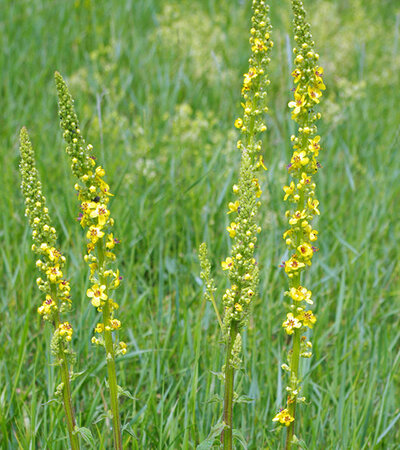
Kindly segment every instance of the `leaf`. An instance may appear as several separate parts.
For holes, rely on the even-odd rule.
[[[199,444],[196,448],[196,450],[210,450],[212,447],[214,443],[216,438],[220,436],[221,432],[223,431],[225,427],[225,423],[222,421],[216,424],[211,430],[209,434],[206,439]]]
[[[214,394],[206,403],[222,402],[223,400],[222,396],[221,396],[218,394]]]
[[[132,400],[137,400],[137,398],[136,398],[127,390],[118,385],[117,387],[118,389],[118,394],[119,396],[122,395],[127,397],[131,399]]]
[[[234,402],[237,403],[251,403],[255,401],[255,399],[249,396],[245,395],[240,395],[242,396],[237,397],[237,399],[234,399]]]
[[[89,429],[85,427],[79,427],[75,426],[74,432],[82,438],[85,442],[93,446],[95,446],[95,444],[92,433],[91,433],[90,429]]]
[[[223,372],[218,372],[210,371],[213,375],[217,376],[217,377],[220,381],[224,381],[224,378],[225,376]]]
[[[247,443],[241,431],[237,429],[233,429],[232,433],[233,435],[233,439],[240,442],[245,450],[247,450]]]

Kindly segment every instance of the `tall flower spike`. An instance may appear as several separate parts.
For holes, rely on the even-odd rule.
[[[75,185],[80,203],[81,211],[78,220],[83,228],[87,230],[87,252],[84,258],[90,268],[90,279],[92,286],[86,291],[92,305],[102,314],[102,322],[98,323],[95,329],[96,336],[92,337],[92,343],[105,347],[107,358],[108,380],[110,392],[115,448],[122,449],[121,425],[119,412],[118,393],[118,388],[116,376],[115,359],[117,355],[126,353],[126,344],[113,339],[113,333],[121,328],[121,323],[114,315],[119,306],[111,297],[113,291],[119,287],[121,279],[118,269],[109,267],[117,260],[113,250],[119,242],[114,236],[112,230],[115,220],[111,217],[108,205],[111,194],[108,184],[104,181],[105,171],[102,167],[96,165],[96,159],[92,153],[93,146],[86,144],[79,128],[79,123],[67,85],[60,74],[56,71],[55,78],[59,102],[59,112],[64,139],[67,144],[66,150],[71,160],[71,168],[78,181]]]
[[[63,314],[71,310],[70,285],[63,275],[63,269],[66,259],[55,246],[57,238],[55,229],[52,225],[43,193],[38,171],[36,168],[34,152],[25,126],[20,133],[20,150],[21,158],[20,162],[21,188],[25,201],[25,214],[32,229],[32,235],[33,241],[32,250],[38,257],[36,265],[43,275],[36,280],[39,288],[43,293],[44,299],[38,311],[44,320],[50,322],[54,328],[51,346],[52,353],[60,367],[62,382],[57,390],[62,396],[71,446],[73,450],[79,448],[79,441],[75,431],[75,421],[71,398],[70,377],[69,365],[72,367],[75,361],[75,355],[71,348],[71,342],[73,330],[69,322],[63,320]]]
[[[261,152],[261,134],[267,130],[263,114],[268,110],[266,103],[269,81],[266,69],[270,61],[269,54],[273,44],[270,38],[271,28],[269,16],[269,6],[262,0],[254,0],[252,5],[253,13],[250,35],[251,54],[248,71],[244,75],[242,90],[242,99],[243,115],[235,120],[235,127],[241,131],[241,138],[236,144],[242,155],[239,180],[232,188],[236,199],[228,204],[228,212],[231,224],[226,229],[233,240],[231,254],[221,264],[223,270],[227,272],[230,284],[223,297],[224,310],[222,328],[226,347],[224,399],[224,409],[223,418],[225,425],[221,438],[225,449],[232,449],[233,423],[233,402],[234,372],[240,365],[241,333],[247,324],[251,310],[253,301],[257,294],[259,271],[254,255],[258,233],[262,230],[257,224],[257,213],[260,202],[261,190],[257,173],[265,168]],[[203,248],[199,251],[203,269],[210,266]],[[209,276],[202,275],[206,282]]]
[[[284,186],[284,201],[290,202],[286,215],[289,225],[283,236],[289,249],[290,257],[283,265],[285,272],[289,279],[289,289],[286,293],[290,300],[290,311],[282,325],[288,335],[293,336],[293,346],[288,355],[288,363],[281,366],[289,375],[289,384],[286,389],[288,394],[286,407],[279,412],[273,420],[287,427],[286,449],[290,449],[298,440],[294,432],[296,423],[296,404],[304,401],[305,397],[300,397],[299,357],[311,358],[311,344],[303,334],[308,328],[312,328],[317,319],[307,306],[312,304],[312,293],[301,282],[302,274],[312,263],[312,258],[317,250],[315,243],[318,234],[312,225],[313,217],[320,214],[318,209],[319,203],[315,196],[316,185],[313,178],[320,167],[318,160],[320,150],[320,138],[317,134],[316,121],[322,116],[314,110],[320,99],[325,86],[323,80],[323,70],[318,64],[319,55],[315,51],[309,24],[305,20],[305,11],[301,0],[291,0],[294,16],[295,68],[292,74],[295,83],[294,100],[289,103],[292,113],[292,118],[298,125],[297,135],[292,136],[293,152],[288,170],[292,178],[289,186]]]

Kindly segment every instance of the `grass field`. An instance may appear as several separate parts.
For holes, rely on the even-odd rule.
[[[192,449],[205,439],[221,415],[221,386],[217,376],[223,364],[219,328],[210,304],[203,303],[196,248],[203,239],[209,243],[214,267],[220,276],[220,263],[229,250],[226,208],[232,184],[237,177],[240,155],[236,150],[233,122],[240,112],[240,90],[249,52],[248,35],[251,2],[234,0],[160,1],[153,0],[95,1],[0,0],[0,67],[1,267],[0,290],[0,448],[5,449],[64,449],[68,447],[61,405],[51,400],[58,381],[57,367],[52,366],[49,348],[50,328],[44,327],[36,311],[41,301],[35,282],[37,276],[19,183],[18,164],[18,132],[26,124],[34,145],[52,218],[59,232],[61,246],[68,259],[67,272],[71,281],[74,309],[70,317],[76,331],[74,345],[79,357],[75,371],[82,373],[72,384],[78,424],[91,430],[95,441],[82,448],[112,448],[112,433],[102,405],[108,400],[103,353],[89,343],[97,317],[85,294],[89,282],[82,257],[83,235],[75,220],[79,210],[59,125],[53,74],[58,69],[68,81],[82,122],[81,128],[107,170],[107,180],[115,194],[111,207],[121,242],[119,256],[124,282],[119,294],[122,336],[130,348],[118,363],[119,383],[135,397],[121,399],[126,449]],[[310,449],[400,449],[400,207],[400,141],[400,6],[394,0],[305,0],[327,85],[319,128],[325,149],[321,155],[322,169],[318,176],[318,197],[321,203],[319,252],[308,275],[315,298],[318,321],[313,331],[314,357],[306,362],[305,393],[311,404],[300,409],[302,436]],[[282,360],[289,344],[283,333],[285,279],[278,266],[285,257],[283,186],[286,181],[293,125],[287,105],[291,95],[291,13],[288,1],[270,1],[274,33],[265,160],[269,170],[263,176],[261,218],[263,229],[259,242],[260,296],[244,339],[243,364],[237,379],[237,392],[252,399],[236,405],[234,420],[249,449],[281,449],[284,436],[275,432],[271,420],[283,402]],[[221,292],[226,278],[218,276]]]

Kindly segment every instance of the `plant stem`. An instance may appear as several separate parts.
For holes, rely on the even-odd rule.
[[[61,368],[61,377],[63,385],[63,403],[66,416],[67,420],[67,426],[72,450],[78,450],[80,449],[78,436],[74,432],[76,424],[75,422],[74,413],[71,400],[71,392],[69,372],[68,365],[64,354],[60,350]]]
[[[291,360],[290,371],[290,376],[291,378],[290,383],[291,387],[294,391],[297,387],[297,381],[299,365],[300,353],[300,347],[301,333],[299,329],[295,329],[293,337],[293,347]],[[296,420],[292,421],[287,429],[287,434],[285,450],[290,450],[292,447],[292,441],[295,429]],[[291,404],[290,402],[289,409],[289,413],[295,420],[296,404],[296,397],[295,395]]]
[[[232,428],[233,407],[234,377],[234,368],[231,363],[232,355],[232,351],[237,333],[237,324],[233,321],[231,324],[230,332],[226,350],[225,373],[224,403],[223,418],[225,427],[221,435],[221,440],[223,443],[224,450],[232,450],[233,446],[232,437],[233,426]]]
[[[116,450],[122,450],[122,445],[121,424],[119,411],[118,390],[115,361],[115,355],[111,327],[110,303],[108,298],[102,309],[104,328],[104,334],[109,388],[110,393],[111,409],[113,425],[114,446]],[[100,283],[103,285],[107,285],[106,277],[104,275],[104,257],[103,240],[101,239],[98,243],[98,249],[99,269]]]
[[[72,450],[79,450],[80,446],[78,437],[74,432],[76,424],[74,414],[71,397],[71,391],[69,369],[68,362],[66,358],[64,345],[62,342],[58,354],[58,356],[60,363],[61,378],[63,386],[62,392],[64,409],[67,421],[67,426],[71,447]],[[57,291],[55,285],[52,283],[50,287],[51,291],[51,295],[53,299],[57,299]],[[58,312],[54,324],[55,329],[57,329],[61,322],[59,313]]]

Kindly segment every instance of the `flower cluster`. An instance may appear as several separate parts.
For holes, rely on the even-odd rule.
[[[270,61],[269,54],[273,44],[270,38],[271,28],[269,16],[269,6],[262,0],[253,0],[253,9],[252,26],[250,32],[251,57],[249,59],[249,69],[244,75],[242,90],[242,98],[243,116],[235,120],[235,127],[239,129],[242,135],[237,144],[242,153],[241,166],[238,184],[233,185],[233,192],[237,199],[228,203],[228,214],[232,214],[230,224],[227,228],[229,235],[233,240],[231,256],[221,263],[222,269],[228,272],[230,284],[223,297],[223,303],[225,308],[224,321],[225,336],[228,336],[232,322],[234,322],[238,333],[247,323],[252,303],[257,291],[259,271],[254,255],[257,241],[257,235],[261,230],[256,221],[257,211],[260,204],[259,199],[262,193],[257,175],[257,171],[262,168],[266,169],[261,153],[261,141],[260,136],[267,128],[263,118],[264,114],[268,109],[266,104],[269,81],[266,69]]]
[[[69,311],[71,307],[70,286],[68,280],[64,278],[63,269],[66,259],[55,246],[57,238],[56,231],[51,222],[45,198],[42,192],[42,187],[35,161],[35,155],[26,129],[22,128],[20,135],[20,151],[21,155],[20,170],[22,180],[21,189],[25,199],[25,215],[29,218],[29,222],[32,229],[32,249],[38,256],[36,265],[43,275],[36,280],[38,286],[44,295],[44,299],[37,311],[45,320],[51,322],[58,329],[60,321],[60,314]],[[68,327],[68,333],[62,334],[64,345],[70,341],[73,331],[71,325],[67,322],[63,322],[64,327]]]
[[[290,373],[290,384],[287,388],[287,408],[277,414],[273,420],[288,426],[294,421],[295,403],[304,399],[298,396],[300,389],[298,377],[299,356],[311,357],[311,345],[302,334],[308,328],[312,328],[316,321],[316,317],[306,306],[313,304],[311,291],[301,284],[301,273],[312,264],[312,258],[318,249],[314,246],[319,233],[312,226],[313,217],[320,214],[318,209],[319,203],[315,196],[316,183],[312,179],[320,167],[318,160],[320,148],[320,140],[315,122],[320,118],[320,113],[315,112],[315,107],[319,102],[325,86],[323,80],[323,70],[318,64],[319,55],[315,51],[309,24],[305,20],[305,12],[301,0],[292,0],[294,16],[294,26],[296,47],[294,48],[295,60],[295,68],[292,74],[295,83],[294,100],[288,103],[292,111],[292,118],[298,125],[298,134],[292,136],[293,152],[288,170],[292,180],[288,186],[284,186],[284,200],[290,204],[286,214],[289,226],[283,235],[289,250],[290,258],[281,265],[289,279],[289,290],[285,293],[291,300],[290,311],[282,325],[288,335],[293,335],[293,350],[289,352],[288,364],[281,366]]]
[[[225,334],[228,335],[232,321],[236,323],[238,331],[246,325],[251,308],[251,303],[257,291],[259,271],[254,255],[257,239],[257,235],[261,230],[256,221],[258,206],[257,190],[254,180],[254,166],[248,153],[243,151],[239,183],[236,187],[239,205],[234,224],[234,233],[229,233],[233,238],[232,255],[221,263],[222,269],[227,271],[230,282],[230,286],[223,296],[223,303],[225,308],[224,325]]]
[[[270,61],[269,55],[270,51],[273,46],[273,42],[270,37],[271,27],[269,16],[269,6],[262,0],[253,0],[253,9],[252,26],[250,32],[251,55],[249,59],[249,69],[243,76],[242,96],[243,100],[241,104],[243,111],[243,116],[235,120],[235,127],[241,131],[242,137],[237,144],[238,148],[249,153],[252,161],[256,168],[262,167],[265,168],[261,154],[261,141],[258,137],[259,134],[265,132],[267,127],[263,119],[264,113],[268,111],[267,102],[267,88],[270,83],[266,69]],[[237,210],[238,205],[236,201],[236,208],[233,210]]]
[[[96,159],[92,152],[92,145],[87,145],[81,133],[77,116],[73,104],[73,100],[61,75],[56,71],[55,78],[59,99],[59,112],[64,139],[67,144],[66,151],[71,159],[71,170],[78,180],[75,186],[80,204],[81,211],[77,219],[83,228],[87,229],[86,235],[87,241],[87,251],[85,257],[90,269],[90,281],[93,285],[87,291],[87,295],[93,305],[98,311],[103,313],[103,323],[94,328],[98,336],[92,338],[92,343],[105,346],[103,335],[104,331],[109,332],[119,329],[122,323],[114,317],[115,310],[118,309],[118,305],[111,297],[112,291],[118,288],[122,279],[118,269],[110,269],[110,264],[116,260],[114,249],[119,242],[112,232],[114,221],[110,214],[108,206],[112,194],[108,185],[104,180],[105,170],[96,164]],[[123,341],[114,345],[114,352],[126,354],[126,345]]]

